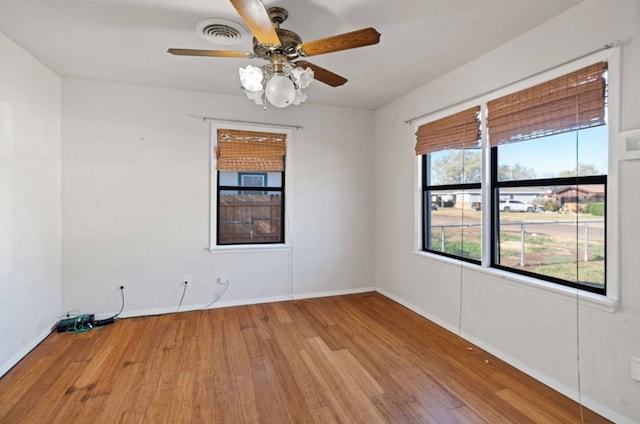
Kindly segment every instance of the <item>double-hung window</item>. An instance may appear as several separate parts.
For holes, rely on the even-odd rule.
[[[478,100],[480,106],[421,125],[416,134],[416,154],[421,155],[422,203],[422,250],[550,282],[600,294],[607,295],[607,264],[608,158],[610,149],[608,121],[608,64],[599,62],[531,87],[496,98],[487,97]]]
[[[417,132],[416,155],[422,155],[422,188],[423,225],[422,246],[423,250],[479,263],[481,259],[481,238],[480,213],[474,210],[479,208],[481,191],[480,108],[478,106],[421,126]]]
[[[600,62],[555,79],[488,102],[488,134],[491,147],[492,208],[492,266],[605,295],[607,182],[608,135],[606,120],[606,81],[607,63]],[[525,214],[516,214],[516,209],[509,202],[514,199],[523,202]]]
[[[259,244],[284,243],[285,181],[286,134],[218,128],[215,135],[216,172],[215,233],[216,245]]]

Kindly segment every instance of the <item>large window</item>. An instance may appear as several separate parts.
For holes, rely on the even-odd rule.
[[[419,128],[417,135],[416,153],[423,156],[423,181],[422,185],[423,223],[422,246],[423,250],[479,263],[481,259],[481,240],[480,209],[481,180],[480,119],[480,107],[475,107],[424,125]]]
[[[447,134],[442,128],[445,121],[454,122],[457,114],[419,126],[415,153],[422,156],[422,250],[601,294],[606,294],[607,272],[606,259],[609,132],[607,122],[607,63],[600,62],[517,92],[497,98],[490,98],[478,108],[486,118],[483,132],[475,139],[483,142],[460,145],[450,142],[431,142],[432,148],[423,148],[426,133],[441,141],[452,135],[457,140],[465,137],[457,125],[449,125]],[[489,219],[483,219],[483,214],[489,214]]]
[[[601,293],[605,291],[606,251],[605,236],[606,232],[607,152],[607,128],[604,126],[565,133],[509,145],[499,146],[492,149],[492,175],[497,177],[494,186],[494,221],[492,266],[563,284]]]
[[[218,129],[216,133],[216,166],[217,170],[216,199],[216,245],[251,244],[284,243],[284,193],[285,171],[286,134],[224,129]]]

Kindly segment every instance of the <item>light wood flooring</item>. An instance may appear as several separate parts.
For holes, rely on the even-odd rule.
[[[0,423],[110,423],[463,423],[581,423],[581,411],[579,405],[460,338],[377,293],[362,294],[217,309],[119,320],[115,324],[82,334],[53,333],[0,380]],[[608,421],[586,409],[581,410],[585,423],[604,423]]]

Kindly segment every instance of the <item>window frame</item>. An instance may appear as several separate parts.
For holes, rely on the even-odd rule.
[[[478,260],[472,258],[453,254],[430,248],[428,245],[431,237],[427,237],[427,232],[430,232],[432,225],[430,221],[427,217],[431,210],[431,201],[428,206],[426,203],[427,194],[432,195],[433,191],[440,191],[457,190],[461,191],[470,190],[479,190],[482,194],[482,182],[474,183],[449,184],[443,185],[433,185],[429,184],[428,166],[427,161],[431,159],[429,154],[421,155],[422,161],[422,203],[421,207],[422,211],[422,220],[423,224],[421,233],[422,237],[422,251],[429,252],[435,254],[476,264],[480,264],[482,259]],[[461,149],[449,149],[452,150],[463,150]]]
[[[290,200],[291,174],[290,170],[291,154],[290,146],[292,142],[292,128],[274,125],[245,123],[211,120],[210,125],[210,140],[209,151],[210,157],[209,164],[210,187],[209,194],[210,203],[209,242],[209,250],[212,254],[217,251],[236,250],[263,250],[277,249],[290,246],[290,223],[291,209]],[[228,130],[266,132],[286,134],[286,153],[284,159],[284,169],[282,173],[282,187],[261,187],[241,186],[238,178],[238,186],[219,186],[220,181],[215,150],[217,143],[217,135],[219,129]],[[219,244],[218,237],[219,193],[224,190],[245,191],[255,191],[261,193],[268,191],[278,191],[282,193],[281,217],[281,241],[270,242]],[[266,173],[263,171],[237,171],[244,173]],[[268,179],[265,175],[265,185]]]
[[[491,161],[491,185],[490,189],[491,199],[491,225],[489,230],[491,246],[490,257],[490,267],[569,287],[575,288],[605,296],[607,292],[607,266],[608,262],[607,243],[605,243],[605,279],[603,288],[598,288],[587,284],[577,283],[547,275],[539,274],[516,268],[503,265],[499,263],[499,238],[500,218],[499,207],[500,199],[497,193],[502,188],[525,188],[529,187],[574,185],[578,186],[601,185],[605,186],[605,205],[609,206],[607,200],[607,175],[561,177],[503,181],[498,180],[498,146],[490,148]],[[605,208],[604,223],[604,233],[607,237],[607,208]]]
[[[455,263],[468,268],[509,281],[532,286],[543,291],[548,291],[576,297],[576,284],[562,285],[530,275],[514,272],[512,268],[504,269],[492,266],[495,258],[492,239],[494,222],[498,208],[491,168],[495,159],[488,144],[486,121],[487,102],[491,100],[553,79],[600,61],[608,61],[608,168],[606,178],[606,248],[606,287],[604,293],[598,293],[578,287],[577,295],[594,306],[613,312],[620,302],[619,255],[620,224],[619,219],[619,171],[618,160],[621,160],[618,140],[619,124],[620,80],[620,48],[612,47],[541,72],[424,116],[412,122],[414,131],[424,124],[458,112],[475,104],[481,104],[482,194],[482,257],[481,264],[470,264],[462,258],[446,256],[439,253],[423,250],[425,233],[423,192],[426,161],[418,155],[414,162],[415,199],[414,206],[414,251],[417,255],[450,264]],[[534,181],[539,185],[543,179]]]
[[[284,243],[285,230],[284,221],[285,203],[286,205],[284,181],[286,172],[282,171],[282,186],[278,187],[266,187],[262,186],[222,185],[218,184],[220,180],[219,176],[221,171],[216,170],[218,183],[216,191],[216,241],[216,246],[236,246],[257,245],[280,244]],[[248,194],[252,193],[259,194],[267,194],[267,192],[275,192],[280,193],[281,197],[280,208],[280,228],[279,241],[245,242],[220,243],[219,235],[221,222],[217,218],[220,214],[220,194],[225,191],[236,191],[240,194]]]

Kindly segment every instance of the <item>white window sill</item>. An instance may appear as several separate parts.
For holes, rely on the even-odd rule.
[[[250,253],[254,252],[275,251],[291,251],[291,245],[287,243],[282,244],[253,244],[231,245],[210,246],[208,249],[211,254],[226,253]]]
[[[621,303],[617,300],[593,293],[584,291],[577,291],[573,288],[501,270],[482,266],[422,251],[414,251],[413,253],[419,257],[433,262],[437,262],[452,266],[480,274],[484,276],[489,276],[514,286],[527,288],[546,293],[567,300],[574,302],[578,299],[579,304],[585,306],[611,313],[615,313]]]

